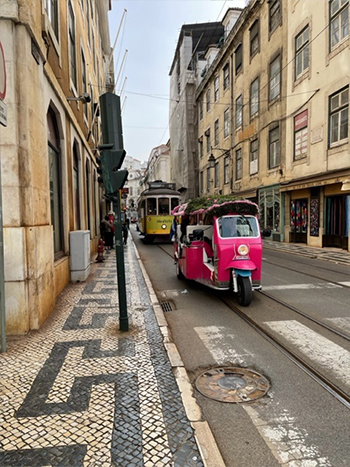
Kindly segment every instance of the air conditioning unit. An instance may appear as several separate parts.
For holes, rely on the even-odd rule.
[[[79,230],[70,232],[70,265],[71,281],[76,282],[85,281],[90,273],[90,230]]]

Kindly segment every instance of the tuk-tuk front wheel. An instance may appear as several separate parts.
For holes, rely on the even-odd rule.
[[[247,306],[251,303],[252,299],[252,287],[251,282],[249,277],[243,277],[239,275],[237,278],[237,285],[238,289],[237,294],[237,300],[239,304],[243,306]]]
[[[182,272],[179,266],[179,262],[177,260],[176,263],[176,274],[178,279],[180,280],[184,280],[185,278],[185,277]]]

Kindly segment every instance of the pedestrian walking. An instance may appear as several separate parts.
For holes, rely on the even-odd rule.
[[[104,240],[106,245],[106,249],[109,250],[113,248],[113,241],[114,235],[113,230],[114,226],[109,220],[108,216],[104,216],[106,217],[102,220],[101,224],[103,224],[104,232]]]
[[[125,221],[122,225],[123,242],[125,246],[127,244],[128,232],[128,227]]]

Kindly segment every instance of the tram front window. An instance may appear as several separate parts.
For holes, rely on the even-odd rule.
[[[171,211],[177,206],[179,205],[179,198],[171,198]]]
[[[248,237],[259,237],[259,232],[256,218],[251,216],[236,215],[238,216],[226,216],[218,219],[220,236],[223,238]]]
[[[167,198],[159,198],[158,201],[158,211],[160,215],[169,215],[169,199]]]
[[[148,198],[147,201],[147,214],[150,215],[157,215],[156,198]]]

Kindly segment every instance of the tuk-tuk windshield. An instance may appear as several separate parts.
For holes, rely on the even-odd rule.
[[[254,216],[234,215],[225,216],[218,219],[219,235],[223,238],[248,237],[259,237],[259,229],[258,225],[257,220]]]

